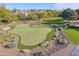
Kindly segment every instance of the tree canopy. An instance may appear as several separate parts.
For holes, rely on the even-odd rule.
[[[78,13],[74,10],[67,8],[69,9],[65,9],[62,14],[62,17],[65,19],[70,20],[74,20],[78,18]]]
[[[76,11],[78,14],[78,19],[79,17],[79,9],[76,9]]]
[[[74,20],[79,18],[79,9],[74,10],[69,8],[66,9],[62,11],[63,10],[59,11],[61,10],[32,10],[28,12],[27,17],[26,14],[24,14],[23,10],[22,12],[19,12],[19,10],[16,14],[15,12],[18,10],[15,8],[14,7],[13,11],[11,11],[3,7],[0,7],[0,21],[3,22],[9,22],[17,20],[23,20],[21,21],[26,20],[24,21],[29,20],[37,20],[41,18],[45,18],[54,17],[63,17],[65,19],[70,20]],[[23,15],[22,13],[23,12]]]
[[[11,13],[11,11],[3,7],[0,7],[0,21],[5,22],[13,21],[18,19],[15,14]]]
[[[33,12],[28,15],[28,19],[33,20],[34,20],[38,19],[38,15],[37,17],[36,13]]]

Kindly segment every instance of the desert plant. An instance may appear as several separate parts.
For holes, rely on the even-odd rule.
[[[14,48],[15,46],[15,44],[13,43],[9,43],[3,46],[6,48]]]

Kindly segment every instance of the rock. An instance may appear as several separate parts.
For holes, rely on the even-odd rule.
[[[64,40],[64,44],[67,44],[68,42],[65,38]]]
[[[28,49],[24,49],[22,50],[26,53],[30,53],[32,52]]]
[[[10,26],[6,26],[2,28],[3,31],[7,31],[11,29],[11,27]]]

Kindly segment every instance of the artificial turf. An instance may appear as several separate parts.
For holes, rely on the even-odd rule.
[[[20,49],[23,48],[21,49],[26,48],[32,48],[45,41],[52,38],[54,34],[53,29],[46,27],[40,26],[42,27],[32,27],[28,24],[19,24],[15,26],[16,27],[8,32],[16,34],[20,37],[20,40],[18,44],[18,46]]]

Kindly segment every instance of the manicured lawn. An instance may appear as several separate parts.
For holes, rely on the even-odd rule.
[[[63,19],[64,18],[58,17],[50,17],[52,18],[47,18],[47,20],[42,22],[44,24],[64,24]]]
[[[47,20],[63,20],[63,18],[61,17],[51,17],[47,18]]]
[[[30,48],[35,46],[43,42],[44,41],[49,39],[52,38],[53,34],[50,34],[54,32],[49,32],[53,30],[50,28],[40,26],[42,27],[32,27],[28,25],[30,24],[20,24],[16,25],[14,29],[13,29],[8,32],[13,33],[19,35],[21,39],[20,40],[18,46],[20,48],[29,48],[30,46]],[[47,35],[48,35],[48,36],[47,37]]]
[[[75,44],[77,44],[75,45],[79,44],[79,31],[74,29],[65,29],[64,32],[65,34],[68,38],[70,40]]]

